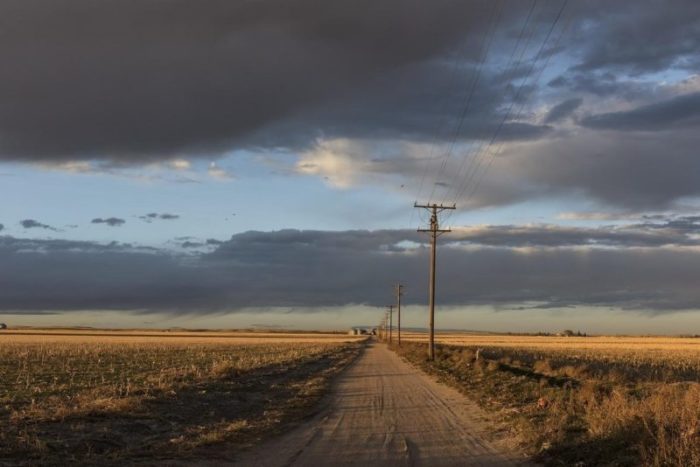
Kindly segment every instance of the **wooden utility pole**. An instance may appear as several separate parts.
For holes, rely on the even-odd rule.
[[[429,348],[428,350],[429,360],[434,360],[434,317],[436,270],[436,254],[437,238],[443,233],[450,232],[450,229],[439,229],[438,214],[445,210],[452,210],[456,209],[456,205],[447,206],[440,204],[428,204],[420,205],[415,203],[413,208],[423,208],[428,209],[431,213],[430,228],[426,229],[418,229],[418,232],[430,232],[431,244],[430,274],[429,291]]]
[[[392,336],[393,328],[393,313],[394,305],[388,305],[387,307],[387,311],[389,318],[388,320],[389,324],[389,337],[388,341],[390,345],[392,342],[393,334]]]
[[[398,345],[401,346],[401,300],[403,285],[399,283],[395,287],[397,299],[397,308],[398,328]]]
[[[389,342],[390,338],[390,328],[389,323],[390,319],[389,314],[389,310],[387,309],[385,313],[385,341]]]

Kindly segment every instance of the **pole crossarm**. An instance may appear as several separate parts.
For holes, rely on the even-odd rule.
[[[456,204],[449,205],[439,204],[420,204],[416,202],[415,204],[414,202],[414,208],[418,208],[435,209],[439,212],[443,211],[444,210],[452,210],[456,209]]]
[[[417,229],[417,232],[430,232],[445,233],[450,232],[453,230],[449,229]]]

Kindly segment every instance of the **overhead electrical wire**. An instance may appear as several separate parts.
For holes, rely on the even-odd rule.
[[[522,63],[526,51],[529,47],[529,44],[533,37],[535,32],[534,26],[531,30],[521,50],[517,63],[513,63],[517,53],[520,48],[537,5],[537,0],[533,0],[528,12],[513,49],[508,59],[504,68],[506,72],[513,69],[518,70]],[[462,173],[469,174],[478,156],[480,155],[486,140],[482,140],[478,145],[474,142],[465,150],[464,155],[456,173],[456,179],[459,179]],[[445,201],[452,197],[448,196],[451,190],[445,194]],[[456,192],[460,191],[457,188]]]
[[[442,103],[442,118],[431,144],[431,149],[424,168],[416,195],[416,202],[422,193],[427,174],[432,163],[440,157],[437,151],[441,145],[440,136],[446,132],[447,125],[449,118],[447,108],[454,85],[457,81],[459,69],[463,61],[469,40],[466,38],[463,43],[453,62],[448,86],[449,90],[444,96]],[[493,19],[499,17],[505,0],[502,0],[492,11],[490,17],[489,26],[485,31],[481,41],[481,50],[479,62],[472,81],[477,82],[485,56],[483,52],[488,37],[491,32],[496,30],[496,23]],[[409,224],[409,229],[412,225],[414,209],[412,212]],[[434,179],[437,183],[439,175],[435,175]],[[471,100],[471,94],[467,100]],[[430,197],[432,200],[433,192]],[[440,128],[446,128],[441,131]],[[488,46],[490,49],[490,42]]]
[[[470,187],[468,194],[461,204],[467,204],[477,191],[485,175],[492,164],[494,159],[502,149],[504,141],[500,141],[496,151],[490,151],[491,146],[496,142],[506,122],[510,119],[512,109],[515,103],[522,100],[514,120],[519,118],[527,103],[527,97],[520,100],[520,95],[531,77],[553,32],[560,20],[568,0],[564,0],[555,17],[537,53],[533,59],[530,69],[521,83],[514,97],[508,110],[485,148],[485,140],[482,144],[482,148],[476,158],[475,162],[455,193],[454,198],[455,202],[461,198]],[[543,65],[539,70],[535,81],[539,81],[551,58],[552,54],[548,54]],[[567,26],[563,27],[555,42],[553,49],[557,47],[571,20],[570,16]]]
[[[416,200],[420,197],[426,177],[432,162],[436,160],[439,156],[437,150],[440,145],[441,134],[446,130],[440,130],[446,127],[449,118],[447,110],[451,94],[456,87],[459,68],[467,49],[468,38],[462,42],[455,55],[450,68],[449,79],[447,86],[448,92],[444,93],[438,110],[442,117],[436,128],[434,135],[430,144],[430,151],[425,163],[418,189],[416,196]],[[412,223],[413,214],[414,210],[411,210],[412,214],[409,228]]]
[[[442,176],[456,144],[463,127],[465,119],[480,79],[485,62],[492,44],[494,35],[499,23],[504,1],[499,3],[493,10],[489,27],[486,31],[480,47],[481,50],[477,66],[469,89],[465,96],[459,118],[446,152],[443,157],[441,165],[432,187],[431,193],[429,197],[429,202],[432,201],[437,184]]]
[[[527,77],[523,80],[513,101],[516,102],[535,68],[552,34],[560,20],[569,0],[564,0],[535,57]],[[492,164],[495,158],[500,152],[504,144],[504,140],[501,140],[496,150],[485,154],[486,163],[482,171],[478,172],[479,168],[478,166],[474,173],[472,188],[469,192],[465,201],[466,204],[474,195],[477,191],[485,175]],[[497,139],[503,127],[508,116],[506,115],[499,125],[496,133],[489,143],[488,150]],[[535,81],[539,81],[553,54],[548,54],[545,59],[544,64],[539,70]],[[513,120],[518,120],[527,103],[528,99],[524,98]],[[563,27],[560,34],[555,41],[554,48],[555,50],[568,27]],[[470,184],[466,183],[457,195],[456,200],[464,195]]]

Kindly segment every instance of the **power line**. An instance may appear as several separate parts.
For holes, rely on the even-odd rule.
[[[461,131],[481,75],[485,60],[488,55],[500,18],[503,5],[503,1],[495,6],[490,19],[489,25],[482,39],[480,47],[480,56],[470,88],[465,97],[463,102],[462,111],[459,116],[458,121],[436,177],[435,182],[439,181],[443,173],[452,154],[458,138]],[[434,183],[429,198],[431,202],[435,192],[436,183]]]
[[[439,111],[442,117],[436,128],[434,135],[430,144],[430,149],[428,157],[427,157],[420,181],[418,190],[416,194],[416,199],[420,197],[429,168],[432,162],[439,158],[439,154],[437,150],[440,145],[440,137],[442,133],[441,129],[446,127],[449,119],[447,110],[447,106],[450,101],[450,97],[456,85],[460,64],[463,60],[467,49],[467,44],[470,42],[468,36],[462,43],[454,57],[449,75],[449,81],[447,86],[448,92],[444,93],[441,102]],[[412,224],[414,211],[413,210],[409,222],[409,229]]]
[[[531,67],[527,77],[523,81],[513,102],[517,101],[521,92],[541,55],[555,28],[560,19],[569,0],[564,0],[543,42],[539,49]],[[485,167],[479,175],[474,184],[467,197],[467,203],[476,192],[481,182],[496,156],[500,153],[504,143],[502,139],[496,151],[492,152],[490,157],[486,155],[487,162]],[[539,70],[536,81],[538,81],[546,68],[552,55],[551,54],[546,57],[543,67]],[[519,118],[528,99],[524,99],[516,115],[515,120]],[[490,142],[488,147],[490,147],[496,139],[505,121],[505,118],[499,126],[497,133]],[[563,27],[561,33],[555,41],[555,48],[558,44],[566,29]],[[466,190],[467,185],[462,189],[456,198],[460,198]]]
[[[529,8],[524,22],[517,39],[504,68],[506,72],[512,69],[518,69],[521,65],[524,54],[527,49],[534,34],[534,28],[532,28],[523,47],[515,65],[514,62],[516,54],[520,48],[537,5],[537,0],[533,0]],[[465,174],[469,174],[478,156],[483,148],[485,141],[483,140],[478,144],[472,141],[468,149],[467,149],[460,165],[459,169],[455,172],[457,176],[456,179],[460,179],[460,175],[466,167]],[[451,198],[448,191],[445,197],[444,203]],[[455,193],[459,191],[461,183],[457,183]]]
[[[533,15],[537,5],[537,0],[534,0],[529,9],[515,45],[511,53],[504,69],[505,72],[519,69],[522,65],[525,54],[535,33],[535,28],[532,27],[522,48],[520,48]],[[482,140],[478,146],[472,145],[469,150],[465,155],[464,161],[468,160],[471,162],[466,165],[466,169],[465,176],[462,182],[458,184],[455,193],[460,193],[463,185],[468,184],[473,174],[473,170],[481,163],[481,159],[486,140]],[[510,114],[516,100],[513,100],[504,117],[504,120]],[[457,173],[459,177],[465,167],[463,164]],[[492,140],[497,136],[499,129],[498,127],[492,136]],[[516,56],[519,49],[520,53],[516,61],[514,62]],[[459,197],[455,196],[455,202]]]

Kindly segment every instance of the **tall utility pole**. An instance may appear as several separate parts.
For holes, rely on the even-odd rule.
[[[414,202],[414,208],[423,208],[428,209],[431,213],[430,224],[430,228],[426,229],[418,229],[418,232],[426,232],[430,233],[431,241],[430,279],[429,288],[429,348],[428,350],[429,360],[434,360],[434,317],[435,295],[436,269],[436,254],[437,238],[443,233],[450,232],[450,229],[439,229],[438,214],[445,210],[452,210],[456,209],[456,205],[447,206],[440,204],[428,204],[420,205]]]
[[[389,337],[388,341],[390,345],[392,343],[393,321],[393,313],[394,305],[388,305],[387,307],[387,311],[389,318],[388,323],[389,321]]]
[[[395,287],[397,299],[398,327],[398,345],[401,346],[401,300],[403,285],[399,283]]]

